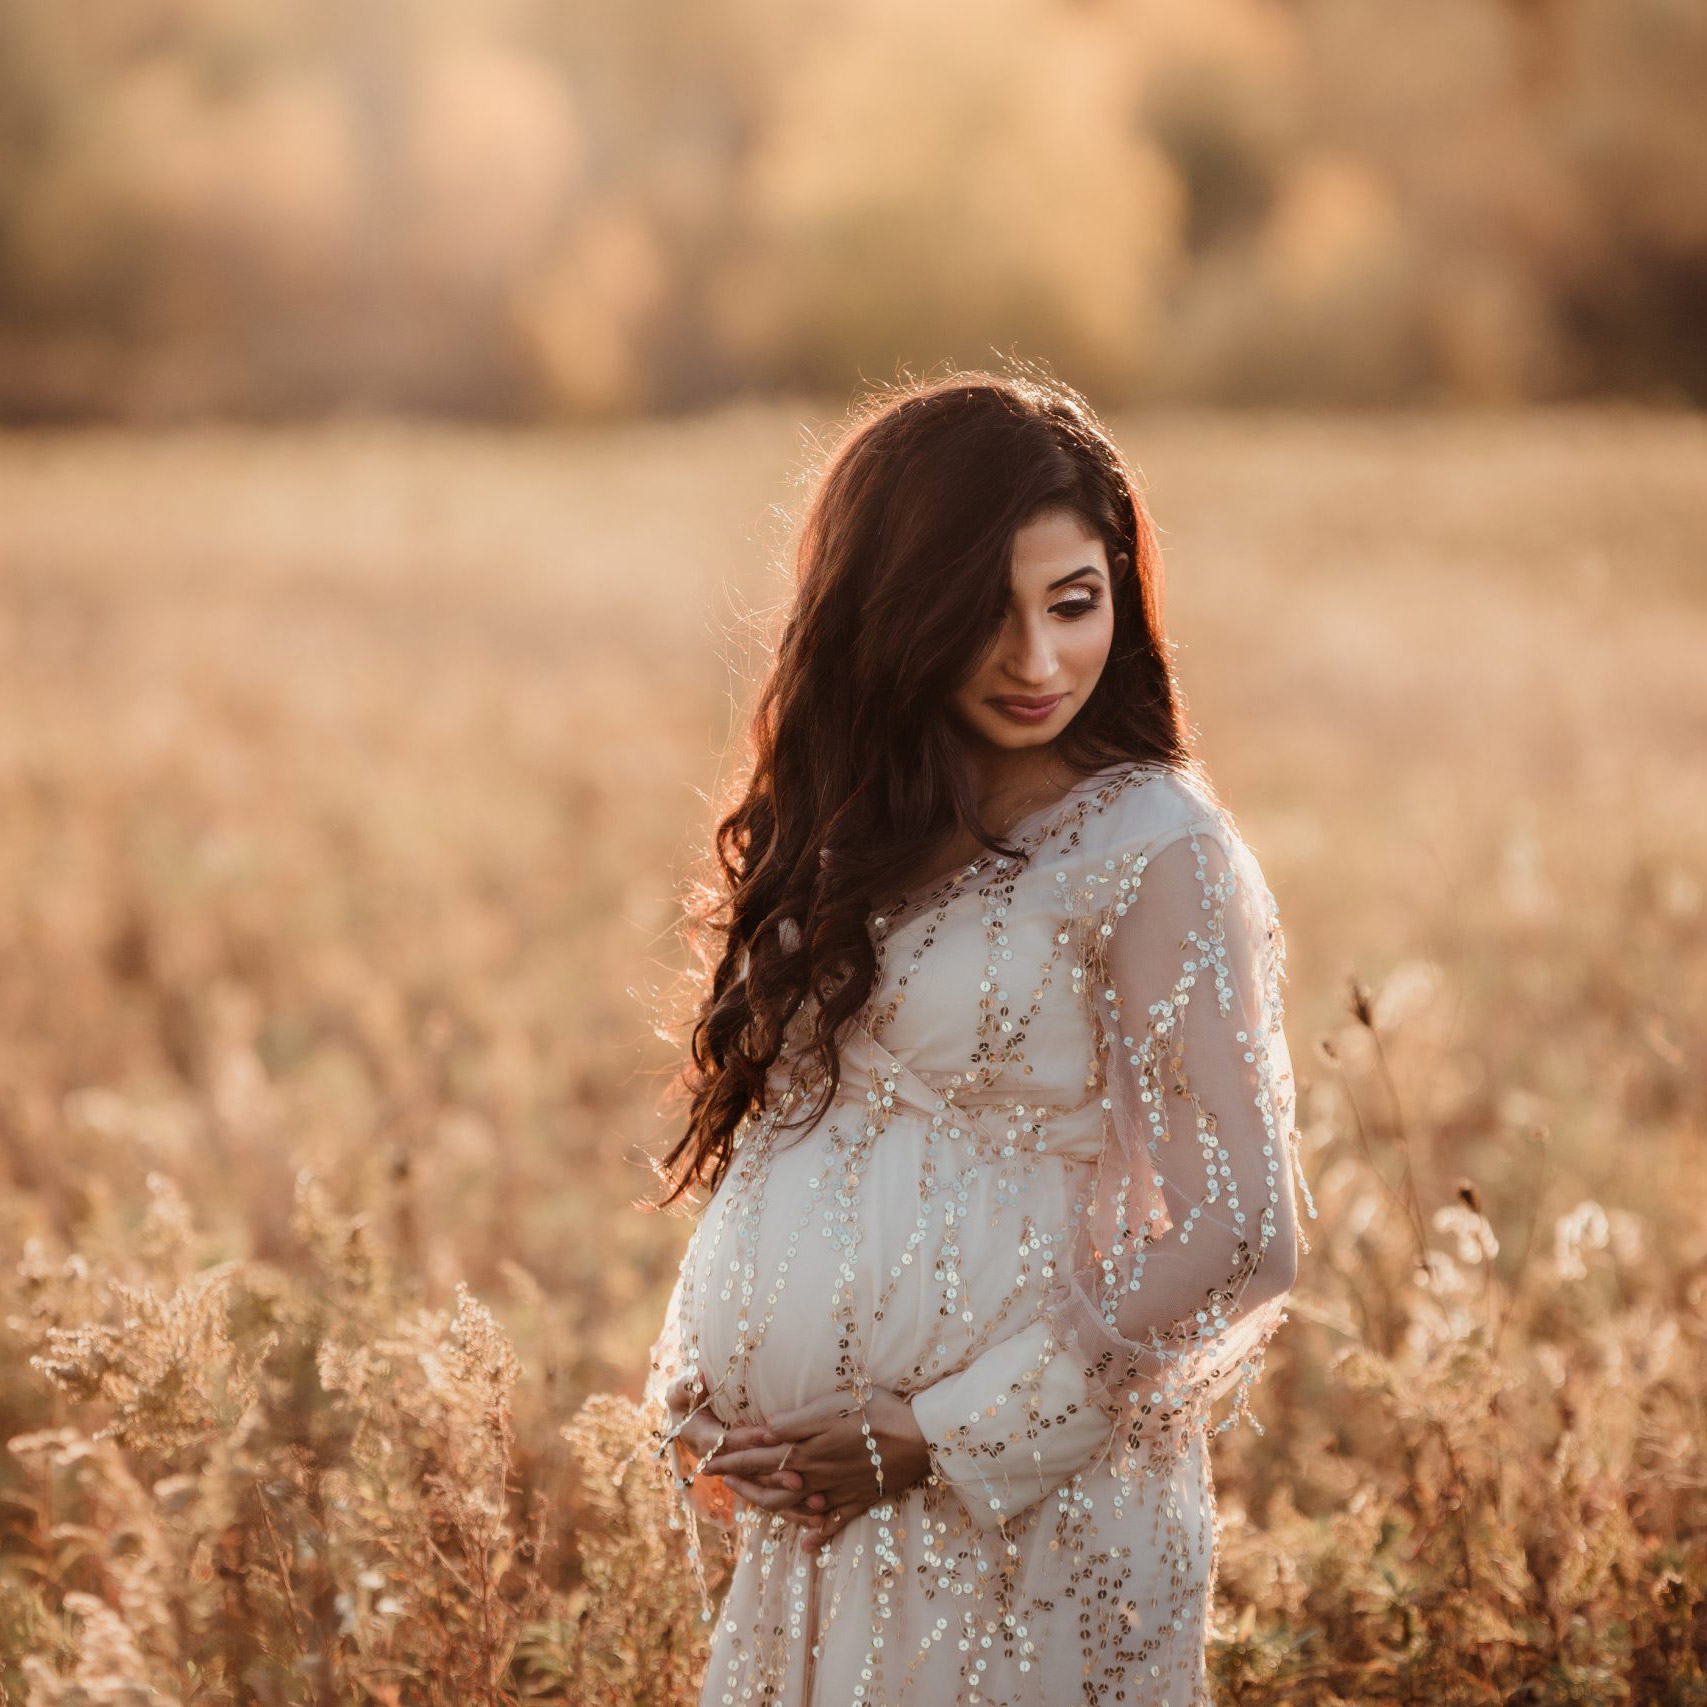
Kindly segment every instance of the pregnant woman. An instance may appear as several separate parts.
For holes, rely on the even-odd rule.
[[[1194,757],[1162,625],[1160,551],[1129,465],[1080,397],[1055,383],[974,373],[884,394],[856,417],[820,478],[800,535],[794,601],[753,719],[751,764],[739,802],[718,825],[713,970],[692,1035],[687,1131],[660,1166],[675,1188],[709,1187],[652,1358],[646,1396],[655,1452],[669,1455],[696,1570],[703,1520],[719,1526],[737,1562],[715,1618],[701,1703],[798,1707],[1201,1703],[1217,1547],[1207,1437],[1241,1416],[1295,1276],[1300,1233],[1293,1179],[1314,1216],[1298,1150],[1293,1073],[1282,1025],[1283,936],[1264,875]]]

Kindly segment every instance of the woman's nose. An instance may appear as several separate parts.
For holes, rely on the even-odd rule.
[[[1056,662],[1053,649],[1044,633],[1028,626],[1022,628],[1009,655],[1007,663],[1008,672],[1018,680],[1028,684],[1043,684],[1055,674]]]

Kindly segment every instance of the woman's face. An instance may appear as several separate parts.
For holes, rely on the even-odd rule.
[[[1100,677],[1113,641],[1113,612],[1110,567],[1102,538],[1072,511],[1048,511],[1026,523],[1015,535],[1009,605],[993,644],[950,699],[954,717],[971,737],[1008,750],[1045,746],[1057,737],[1088,700]],[[1124,569],[1126,553],[1118,554],[1115,568]]]

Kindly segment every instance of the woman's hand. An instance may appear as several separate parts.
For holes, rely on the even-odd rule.
[[[735,1451],[757,1445],[766,1433],[765,1425],[748,1425],[727,1429],[709,1405],[700,1403],[698,1411],[688,1414],[704,1395],[703,1378],[682,1374],[665,1389],[665,1403],[673,1425],[688,1416],[675,1438],[678,1466],[687,1466],[679,1473],[694,1475],[688,1499],[712,1521],[728,1522],[732,1515],[728,1505],[702,1484],[700,1477],[720,1477],[730,1491],[770,1511],[785,1511],[802,1500],[803,1477],[793,1468],[742,1475],[708,1471],[703,1457],[722,1439],[722,1451]],[[799,1516],[816,1515],[824,1505],[821,1495],[817,1506]]]
[[[808,1544],[821,1545],[854,1517],[925,1479],[931,1468],[928,1445],[906,1399],[888,1389],[874,1389],[863,1411],[882,1470],[881,1492],[871,1446],[862,1428],[861,1408],[842,1392],[771,1417],[766,1425],[732,1432],[722,1447],[699,1466],[707,1474],[754,1478],[798,1472],[804,1477],[805,1499],[793,1495],[780,1515],[804,1525]],[[752,1444],[737,1444],[736,1434],[753,1436]]]

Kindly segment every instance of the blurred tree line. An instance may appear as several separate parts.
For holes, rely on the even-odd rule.
[[[0,419],[287,417],[349,406],[496,417],[601,416],[696,407],[738,390],[849,391],[859,379],[1017,349],[1112,404],[1148,400],[1361,402],[1627,395],[1701,404],[1707,389],[1707,5],[1679,0],[1051,0],[625,0],[618,6],[520,0],[0,0]]]

